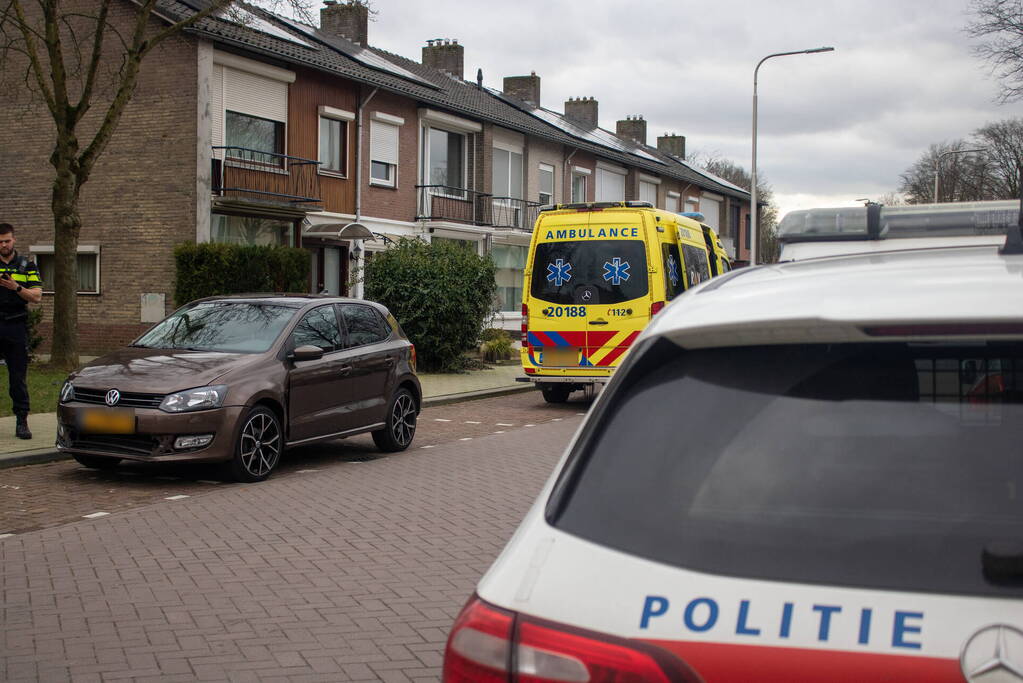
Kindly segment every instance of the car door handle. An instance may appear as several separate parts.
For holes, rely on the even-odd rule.
[[[589,321],[590,326],[591,325],[607,325],[609,321],[601,319],[596,319],[598,320],[593,320]]]
[[[352,370],[353,366],[348,365],[350,366],[344,366],[340,367],[338,371],[340,375],[345,375],[349,374]]]
[[[395,363],[395,359],[392,357],[387,357],[385,360],[385,364],[387,368],[393,367]]]

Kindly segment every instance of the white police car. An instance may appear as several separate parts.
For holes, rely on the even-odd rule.
[[[655,318],[588,416],[541,495],[452,627],[445,656],[444,682],[637,681],[1023,681],[1023,255],[981,245],[823,258],[735,271],[682,295]]]

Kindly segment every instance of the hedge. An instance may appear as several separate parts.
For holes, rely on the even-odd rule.
[[[176,266],[175,304],[180,305],[196,299],[216,295],[244,293],[307,292],[310,263],[309,252],[298,248],[275,246],[256,246],[218,243],[185,243],[177,246],[174,253]]]
[[[429,243],[416,239],[403,238],[393,247],[374,256],[365,269],[364,276],[366,298],[386,305],[416,346],[420,369],[430,371],[457,371],[464,368],[464,352],[477,348],[484,328],[492,315],[496,290],[495,267],[489,256],[481,257],[472,250],[454,242],[440,241]]]

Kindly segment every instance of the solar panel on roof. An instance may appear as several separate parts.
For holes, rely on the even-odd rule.
[[[274,24],[239,6],[231,6],[220,18],[271,36],[291,42],[313,50],[319,50],[320,48],[286,31]]]
[[[589,129],[575,124],[557,113],[541,108],[529,108],[527,112],[573,136],[590,142],[622,152],[634,155],[665,166],[663,161],[639,148],[627,144],[613,134],[600,128]]]
[[[408,70],[388,60],[384,57],[372,51],[345,40],[333,40],[330,44],[352,59],[371,69],[384,72],[436,89],[436,85]],[[316,40],[325,41],[324,37],[317,34],[316,29],[300,22],[284,17],[277,16],[277,19],[300,33]]]

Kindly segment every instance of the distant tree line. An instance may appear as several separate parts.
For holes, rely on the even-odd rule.
[[[901,183],[899,189],[907,203],[956,202],[1018,198],[1020,188],[1019,167],[1023,162],[1023,118],[1012,118],[987,124],[977,129],[967,138],[932,144],[911,167],[901,174]],[[935,175],[938,179],[938,194],[935,198]]]

